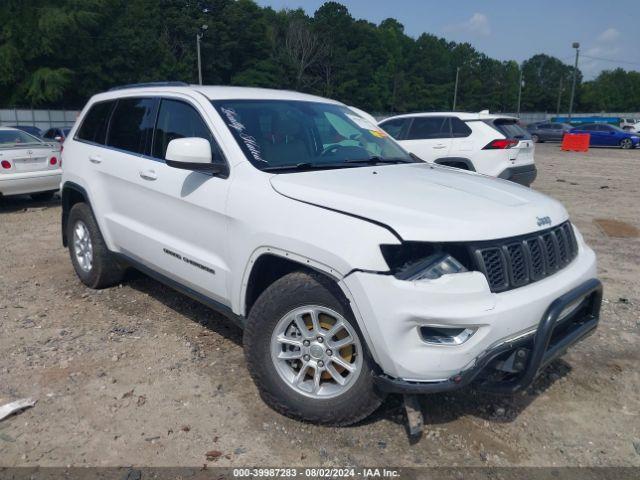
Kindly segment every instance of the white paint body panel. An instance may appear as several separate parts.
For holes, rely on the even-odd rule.
[[[181,98],[196,108],[210,129],[230,165],[228,179],[172,168],[160,161],[75,140],[75,126],[65,144],[63,183],[71,182],[85,189],[108,248],[132,257],[152,269],[231,308],[237,315],[246,315],[245,299],[251,268],[262,254],[278,255],[323,272],[335,279],[349,300],[373,357],[389,376],[424,381],[442,378],[467,365],[496,340],[536,325],[547,306],[558,296],[595,274],[595,256],[577,233],[580,251],[576,259],[562,271],[532,285],[499,294],[490,293],[486,278],[476,271],[419,283],[401,281],[383,273],[389,269],[380,251],[380,244],[399,244],[402,240],[427,241],[458,241],[502,238],[539,231],[536,217],[549,216],[554,226],[568,219],[567,212],[557,201],[519,185],[455,169],[424,164],[387,165],[275,175],[259,171],[247,160],[209,100],[219,98],[267,98],[328,101],[299,93],[229,87],[152,87],[111,92],[94,97],[91,102],[126,96],[155,96]],[[442,324],[480,326],[470,341],[458,347],[429,346],[419,340],[416,325],[436,319]],[[167,255],[167,249],[213,270],[214,274]],[[140,171],[153,171],[155,180],[142,179]],[[76,125],[81,125],[87,106]]]

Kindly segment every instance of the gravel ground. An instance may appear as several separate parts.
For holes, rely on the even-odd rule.
[[[124,465],[151,466],[247,466],[496,465],[546,466],[609,465],[640,466],[640,377],[638,368],[640,331],[640,238],[608,238],[592,221],[597,218],[616,219],[640,227],[640,152],[597,149],[585,154],[560,152],[557,144],[541,144],[537,151],[539,176],[533,187],[562,201],[590,245],[597,250],[606,294],[599,331],[549,367],[528,392],[512,397],[490,397],[470,391],[421,398],[427,426],[424,437],[414,445],[407,441],[399,399],[391,396],[373,416],[355,427],[336,429],[303,424],[277,415],[262,403],[244,365],[240,331],[215,313],[150,279],[133,272],[120,287],[91,292],[77,280],[59,237],[60,202],[37,204],[26,198],[5,199],[0,206],[0,404],[29,395],[39,400],[35,407],[0,422],[0,466],[107,466]],[[218,459],[206,461],[205,452],[220,451]]]

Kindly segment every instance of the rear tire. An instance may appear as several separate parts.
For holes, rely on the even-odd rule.
[[[542,143],[542,141],[538,135],[532,133],[531,138],[534,143]]]
[[[364,340],[346,300],[339,289],[331,280],[316,272],[293,272],[277,280],[262,293],[251,309],[244,333],[244,349],[249,371],[263,399],[271,408],[289,417],[314,423],[338,426],[350,425],[370,415],[383,402],[384,396],[375,389],[373,378],[373,362],[368,354]],[[346,340],[353,341],[349,347],[338,347],[338,342]],[[340,327],[344,336],[332,335],[329,331]],[[342,367],[344,361],[353,371]],[[345,348],[351,353],[345,359]]]
[[[66,227],[69,252],[76,274],[85,285],[94,289],[100,289],[115,285],[121,281],[125,271],[124,267],[107,248],[91,209],[86,203],[77,203],[70,210]]]
[[[35,201],[43,202],[51,200],[56,192],[54,191],[49,191],[45,192],[41,192],[32,194],[29,196]]]

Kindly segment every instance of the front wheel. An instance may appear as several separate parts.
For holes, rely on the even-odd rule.
[[[539,136],[535,134],[531,135],[531,138],[534,143],[540,143],[541,141]]]
[[[352,424],[370,415],[382,403],[383,397],[374,387],[372,362],[350,308],[336,285],[318,273],[293,272],[276,281],[258,298],[249,315],[244,335],[244,348],[250,373],[265,402],[275,410],[290,417],[315,423],[339,426]]]
[[[623,149],[629,149],[633,148],[633,143],[631,139],[629,138],[625,138],[620,141],[620,147]]]

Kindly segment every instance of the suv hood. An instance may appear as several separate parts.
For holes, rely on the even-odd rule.
[[[567,212],[560,203],[538,192],[511,182],[451,168],[421,163],[402,165],[387,165],[326,170],[274,175],[270,180],[274,189],[281,194],[292,199],[331,209],[384,224],[394,230],[404,240],[427,241],[473,241],[505,238],[529,233],[560,224],[568,218]],[[546,217],[550,218],[551,223],[540,221]]]

